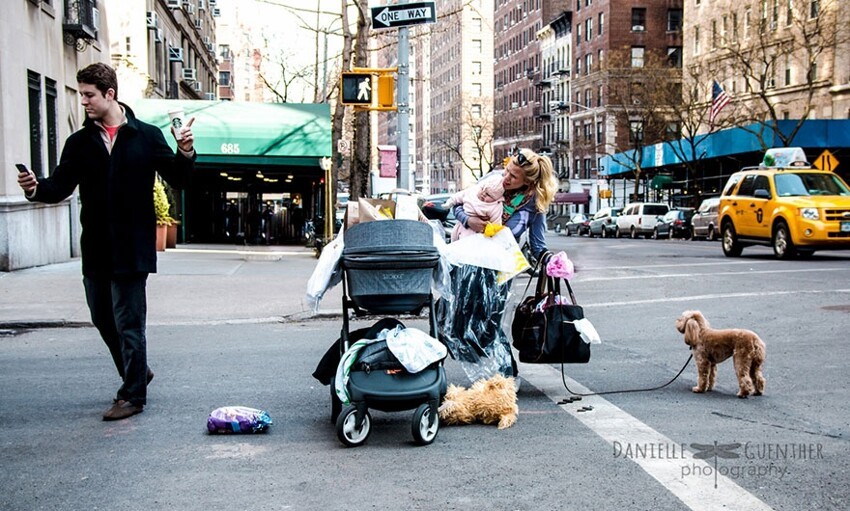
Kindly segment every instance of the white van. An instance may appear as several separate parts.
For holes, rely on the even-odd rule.
[[[666,214],[670,209],[668,205],[661,203],[651,203],[637,202],[626,206],[617,218],[616,237],[628,236],[634,239],[641,235],[647,238],[651,236],[658,221],[658,217]]]

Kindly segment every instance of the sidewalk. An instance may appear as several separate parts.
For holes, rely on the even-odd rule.
[[[182,245],[158,254],[158,273],[150,275],[147,288],[148,325],[167,324],[262,322],[305,319],[316,316],[332,316],[340,313],[341,286],[336,286],[325,295],[316,314],[309,310],[305,302],[306,285],[317,262],[313,250],[300,246],[264,246],[198,245]],[[83,290],[80,259],[68,262],[9,272],[0,272],[0,329],[69,326],[89,326],[90,320]]]

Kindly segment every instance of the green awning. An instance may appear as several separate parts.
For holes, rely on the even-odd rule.
[[[654,190],[658,190],[671,187],[673,181],[673,177],[668,175],[657,175],[652,178],[650,184],[650,188]]]
[[[184,110],[186,118],[196,117],[192,127],[195,137],[195,148],[198,154],[197,162],[228,165],[278,165],[318,167],[320,158],[332,156],[331,116],[329,104],[255,103],[224,101],[142,99],[128,103],[138,118],[161,128],[170,146],[176,149],[176,142],[171,134],[168,111],[181,106]]]

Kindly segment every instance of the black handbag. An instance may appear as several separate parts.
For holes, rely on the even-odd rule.
[[[577,304],[570,282],[563,278],[571,304],[555,304],[555,297],[561,295],[560,278],[549,277],[545,271],[546,257],[540,263],[541,269],[534,295],[526,297],[516,309],[512,325],[513,346],[518,350],[520,361],[526,363],[587,363],[590,358],[590,344],[583,341],[573,322],[584,318],[583,308]],[[535,310],[536,305],[546,300],[542,311]]]

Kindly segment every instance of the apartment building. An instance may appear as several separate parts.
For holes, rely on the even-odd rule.
[[[218,66],[216,61],[215,22],[220,13],[216,0],[151,0],[131,2],[108,0],[110,11],[109,26],[112,37],[110,43],[111,61],[118,75],[122,100],[127,101],[144,98],[175,99],[198,99],[213,100],[217,99]]]
[[[430,90],[429,102],[430,114],[430,193],[450,193],[466,188],[491,169],[493,158],[491,147],[493,128],[493,20],[494,0],[438,0],[437,8],[441,22],[431,28],[429,76]]]
[[[686,73],[686,81],[698,77],[705,81],[710,77],[717,81],[733,99],[733,106],[721,114],[744,123],[771,117],[768,104],[775,110],[776,120],[794,120],[804,118],[815,120],[850,118],[850,61],[847,57],[850,46],[850,1],[838,0],[686,0],[685,34],[688,43],[684,56],[685,68],[705,71],[700,73]],[[706,102],[711,99],[706,90]]]
[[[540,152],[543,147],[542,124],[540,117],[542,68],[540,46],[537,35],[543,27],[556,17],[569,10],[573,0],[495,0],[494,27],[494,72],[495,84],[494,111],[494,161],[500,161],[516,148],[526,147]]]
[[[77,92],[76,71],[92,63],[108,61],[108,30],[104,20],[107,13],[103,4],[94,0],[14,0],[5,2],[0,13],[0,41],[7,50],[0,61],[0,87],[4,92],[0,97],[0,178],[0,272],[65,261],[79,254],[78,202],[76,195],[58,204],[36,204],[28,202],[18,186],[14,169],[15,163],[23,163],[39,176],[48,176],[57,164],[64,140],[81,126],[84,119]]]

